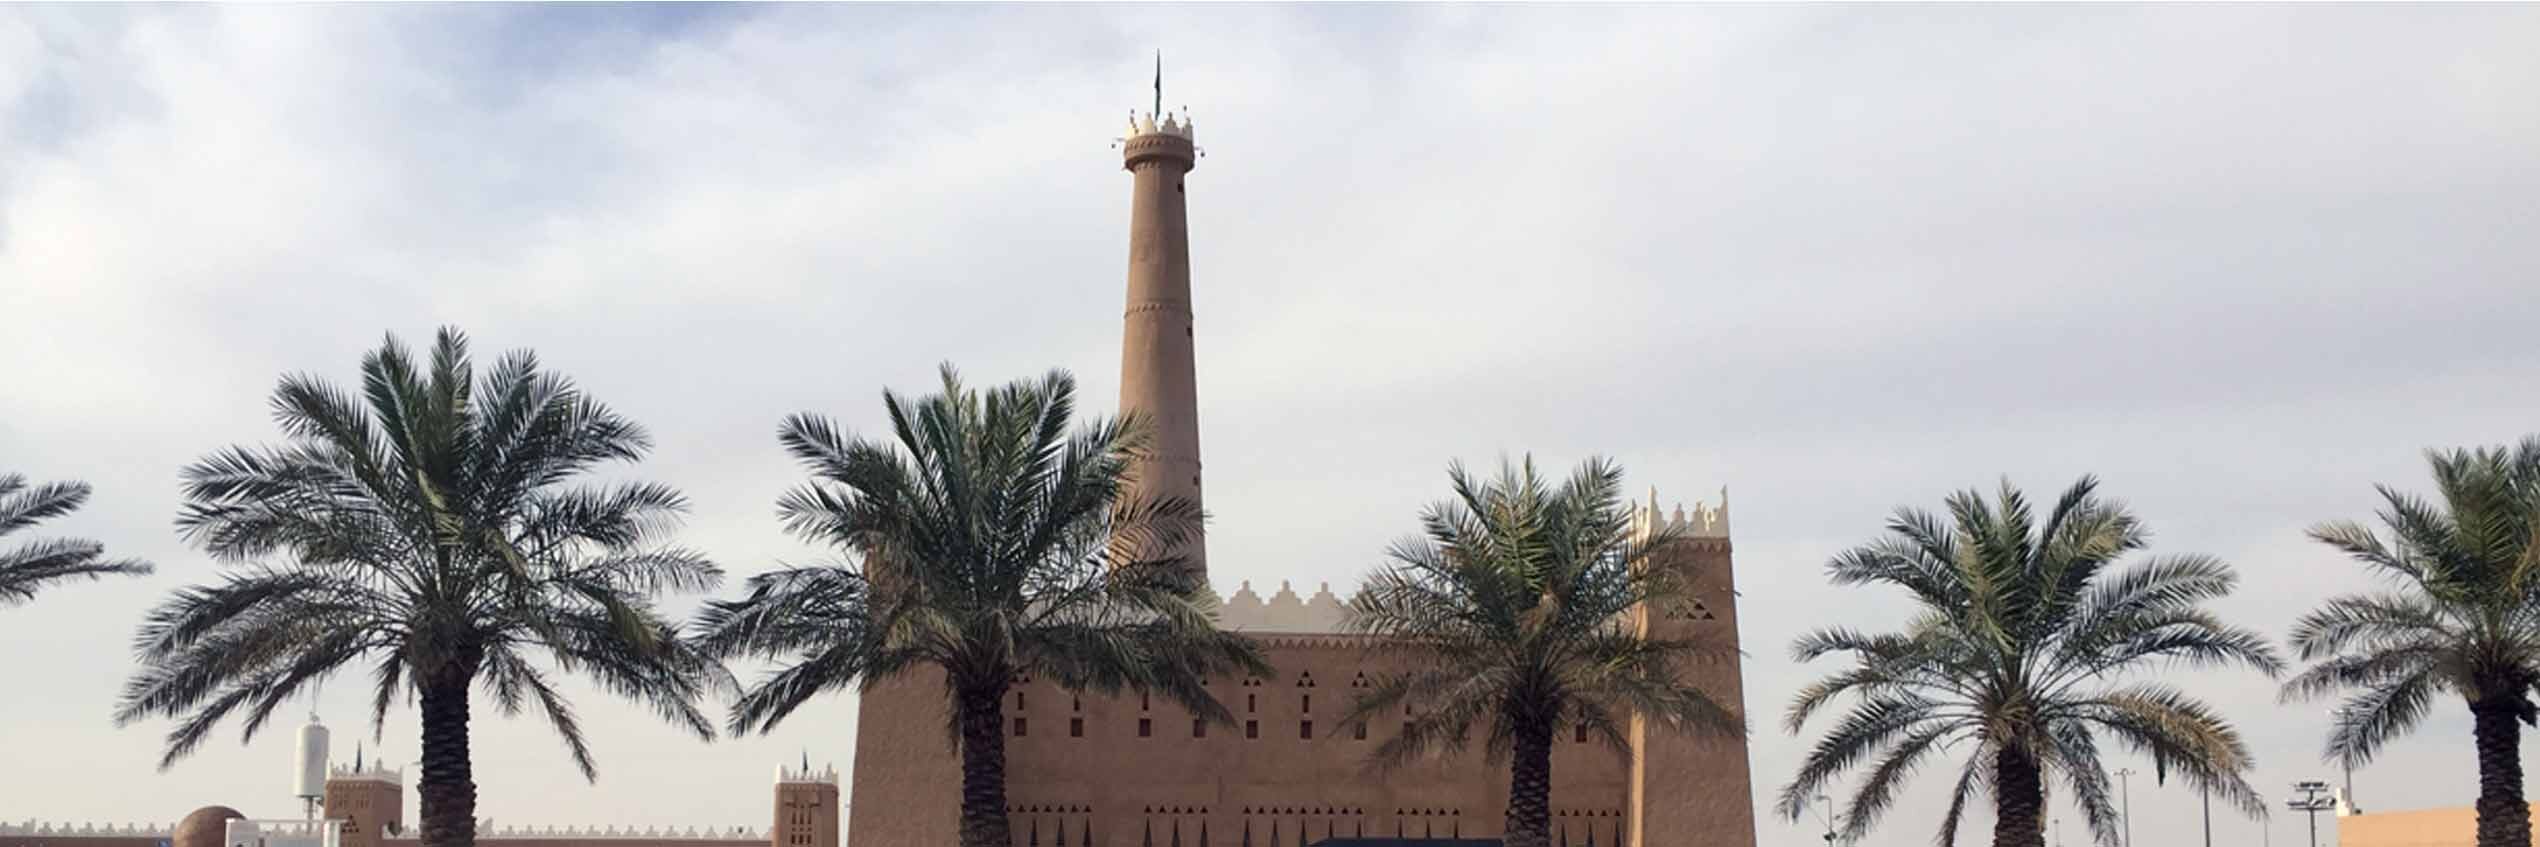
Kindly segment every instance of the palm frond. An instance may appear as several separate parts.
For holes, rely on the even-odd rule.
[[[146,575],[154,571],[150,564],[141,560],[105,558],[102,544],[84,539],[42,539],[0,549],[0,608],[31,600],[37,591],[72,580],[92,580],[112,575]],[[0,538],[33,526],[39,522],[72,513],[85,503],[92,489],[83,482],[58,482],[29,486],[22,474],[0,474]]]

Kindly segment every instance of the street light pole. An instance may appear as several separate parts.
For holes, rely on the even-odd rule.
[[[1828,847],[1834,847],[1836,836],[1830,798],[1826,795],[1821,794],[1814,796],[1825,828],[1822,837]]]
[[[2132,847],[2131,834],[2130,791],[2130,776],[2137,772],[2129,768],[2120,768],[2115,774],[2120,777],[2123,800],[2124,847]]]
[[[2212,838],[2210,808],[2210,788],[2200,789],[2200,799],[2202,806],[2204,847],[2212,847]]]
[[[2316,816],[2319,812],[2333,809],[2335,802],[2333,796],[2329,796],[2330,788],[2328,783],[2321,781],[2302,781],[2295,784],[2292,789],[2303,796],[2287,801],[2287,807],[2292,810],[2305,812],[2308,819],[2311,847],[2317,847]]]

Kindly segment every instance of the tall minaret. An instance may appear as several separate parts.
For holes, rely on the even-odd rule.
[[[1196,163],[1196,149],[1187,112],[1179,119],[1161,112],[1159,61],[1156,110],[1139,117],[1133,114],[1128,135],[1123,140],[1124,166],[1134,177],[1120,403],[1123,417],[1133,413],[1147,422],[1149,458],[1136,464],[1135,496],[1184,499],[1194,510],[1202,506],[1189,250],[1183,177]],[[1204,536],[1194,535],[1181,553],[1199,574],[1206,575]]]

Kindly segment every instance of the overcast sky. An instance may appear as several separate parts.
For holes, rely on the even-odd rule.
[[[456,323],[488,354],[526,346],[653,431],[660,449],[633,474],[679,486],[696,504],[684,535],[737,577],[820,555],[781,534],[772,501],[800,477],[773,441],[780,416],[808,409],[874,429],[880,388],[922,389],[947,359],[984,384],[1069,367],[1097,409],[1115,396],[1129,182],[1108,142],[1148,95],[1151,49],[1165,50],[1167,105],[1189,105],[1208,155],[1188,182],[1214,581],[1349,588],[1442,489],[1446,463],[1529,451],[1556,467],[1604,453],[1671,504],[1731,491],[1759,812],[1800,756],[1776,719],[1812,669],[1787,661],[1789,639],[1816,622],[1894,623],[1902,594],[1824,585],[1826,558],[1877,533],[1888,512],[2006,476],[2044,498],[2089,471],[2151,523],[2159,550],[2220,554],[2246,577],[2224,613],[2276,636],[2319,597],[2368,584],[2357,568],[2301,537],[2311,522],[2370,515],[2376,481],[2425,490],[2421,448],[2505,442],[2540,429],[2540,8],[2484,7],[716,7],[0,8],[0,470],[96,485],[89,509],[44,527],[159,563],[155,577],[67,587],[0,613],[0,819],[163,821],[216,801],[262,816],[290,816],[288,728],[240,746],[234,726],[169,772],[152,769],[165,722],[117,730],[108,719],[138,614],[169,591],[218,572],[173,535],[179,467],[225,445],[275,440],[264,398],[285,370],[351,381],[363,350]],[[825,700],[766,737],[701,744],[583,688],[603,777],[586,786],[541,722],[475,723],[482,813],[500,824],[766,825],[771,771],[801,754],[848,766],[854,703]],[[2451,702],[2356,781],[2368,809],[2466,805],[2476,794],[2466,709]],[[2319,776],[2320,707],[2278,707],[2264,679],[2217,674],[2189,679],[2253,740],[2262,791]],[[2188,843],[2196,798],[2135,780],[2140,843]],[[1867,844],[1928,844],[1946,786],[1932,775]],[[361,687],[346,681],[320,698],[344,751],[361,732]],[[416,758],[413,711],[398,710],[385,732],[390,762]],[[1810,826],[1763,819],[1764,847],[1815,845]],[[2217,821],[2226,843],[2256,843],[2255,823]],[[2303,821],[2278,813],[2274,837],[2298,845]]]

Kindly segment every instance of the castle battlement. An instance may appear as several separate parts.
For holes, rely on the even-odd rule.
[[[394,785],[402,785],[402,770],[373,766],[365,767],[358,765],[336,765],[329,768],[327,780],[331,782],[339,780],[354,781],[369,781],[382,782]]]
[[[1631,524],[1634,536],[1644,538],[1661,527],[1672,528],[1685,538],[1726,539],[1730,536],[1727,491],[1722,487],[1717,505],[1696,500],[1690,513],[1680,501],[1671,513],[1662,510],[1656,489],[1652,487],[1647,505],[1636,504],[1632,507]]]
[[[1219,628],[1229,631],[1273,633],[1341,633],[1345,606],[1331,590],[1328,583],[1322,583],[1312,598],[1300,598],[1289,582],[1283,580],[1277,593],[1266,601],[1254,591],[1249,581],[1242,582],[1237,592],[1223,600],[1219,609]]]
[[[93,822],[43,822],[30,819],[18,824],[0,822],[0,836],[34,836],[64,838],[93,837],[172,837],[174,829],[172,824],[153,823],[149,824],[124,823],[119,827],[111,822],[100,824]]]
[[[687,828],[670,827],[564,826],[493,826],[490,821],[480,822],[477,839],[556,840],[630,840],[767,842],[766,834],[746,826]],[[388,838],[391,843],[418,840],[412,837]]]
[[[1159,115],[1152,113],[1141,116],[1132,112],[1124,141],[1150,135],[1164,135],[1173,136],[1195,143],[1195,129],[1186,107],[1178,118],[1170,113],[1161,115],[1161,123],[1157,123]]]
[[[838,785],[840,781],[839,775],[832,764],[816,771],[806,761],[800,769],[782,766],[778,770],[776,780],[779,784],[799,783]]]

